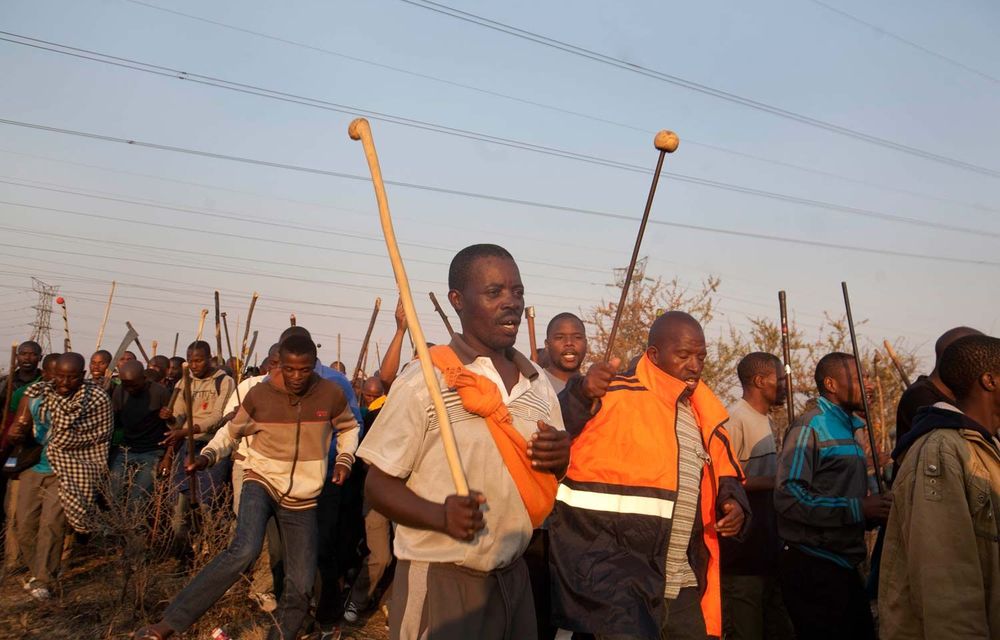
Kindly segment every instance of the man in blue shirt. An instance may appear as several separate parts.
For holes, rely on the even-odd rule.
[[[786,606],[798,637],[813,639],[850,638],[860,640],[875,640],[874,625],[868,600],[857,567],[866,557],[865,530],[886,521],[891,503],[889,496],[868,496],[866,456],[854,437],[857,430],[864,428],[864,422],[853,414],[864,409],[862,393],[871,393],[871,383],[866,379],[863,390],[854,357],[850,354],[835,352],[823,357],[816,366],[815,379],[819,394],[815,408],[801,415],[786,436],[779,460],[774,498],[779,536],[785,543],[779,559],[779,577]]]
[[[15,427],[18,431],[16,438],[22,441],[28,436],[24,431],[30,427],[33,440],[43,445],[38,464],[20,473],[15,522],[17,540],[21,554],[30,572],[23,586],[37,600],[49,599],[52,582],[60,568],[66,524],[66,520],[58,490],[59,482],[50,465],[47,454],[48,433],[50,428],[48,415],[40,410],[43,397],[25,398],[25,406],[20,410],[30,412],[31,425],[27,424],[26,416],[20,416]],[[42,361],[41,380],[45,382],[52,380],[59,354],[48,354]]]

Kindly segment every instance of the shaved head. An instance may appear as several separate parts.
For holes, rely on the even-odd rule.
[[[81,354],[73,352],[68,352],[59,356],[56,366],[61,370],[83,373],[85,366],[85,360]]]
[[[135,360],[131,360],[122,364],[119,368],[119,376],[122,381],[135,381],[144,380],[145,378],[144,370],[141,364]]]
[[[650,329],[647,344],[647,346],[662,345],[664,340],[666,340],[683,330],[693,329],[703,335],[703,331],[701,325],[694,317],[687,313],[680,311],[669,311],[659,316],[653,323]]]
[[[83,384],[83,378],[85,366],[85,360],[83,356],[74,352],[61,354],[56,362],[53,380],[53,386],[58,394],[65,397],[73,395]]]

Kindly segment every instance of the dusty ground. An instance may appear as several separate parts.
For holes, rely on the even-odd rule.
[[[139,626],[162,611],[170,597],[186,583],[188,576],[181,573],[169,573],[176,566],[170,561],[154,567],[145,591],[147,598],[145,613],[134,605],[134,593],[127,593],[134,580],[126,588],[120,565],[115,557],[86,551],[69,558],[65,564],[60,591],[48,602],[40,603],[32,599],[21,587],[24,574],[6,573],[0,581],[0,640],[126,639]],[[237,586],[209,611],[198,625],[180,638],[201,640],[210,638],[212,629],[222,625],[232,638],[242,640],[264,640],[270,619],[246,597],[246,591]],[[386,640],[385,617],[376,611],[363,625],[343,625],[341,640]],[[121,597],[124,589],[126,593],[124,604]],[[319,636],[315,635],[305,636],[311,640]]]

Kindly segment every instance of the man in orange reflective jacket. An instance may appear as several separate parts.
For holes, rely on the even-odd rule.
[[[749,522],[750,508],[741,483],[743,475],[722,425],[729,418],[722,404],[700,379],[707,348],[700,323],[686,313],[674,311],[661,315],[650,329],[647,350],[633,370],[617,375],[617,361],[594,365],[583,379],[572,380],[560,396],[567,431],[575,434],[568,474],[559,489],[550,527],[554,622],[563,628],[595,634],[598,638],[658,640],[662,632],[672,640],[722,636],[718,536],[740,536]],[[596,399],[600,399],[596,412],[590,413]]]

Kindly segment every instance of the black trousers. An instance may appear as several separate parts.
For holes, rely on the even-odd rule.
[[[847,638],[854,640],[876,640],[875,628],[867,595],[857,570],[843,567],[831,561],[820,558],[786,545],[779,556],[779,578],[786,608],[792,620],[797,637],[806,640],[837,640]]]

